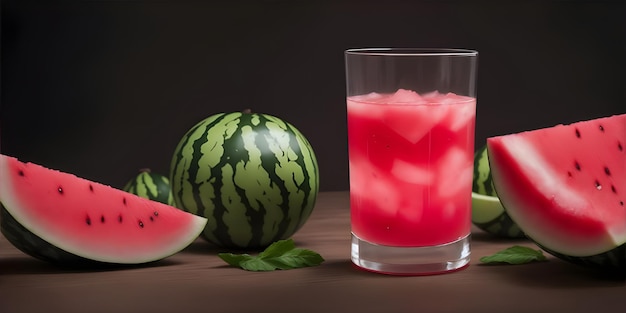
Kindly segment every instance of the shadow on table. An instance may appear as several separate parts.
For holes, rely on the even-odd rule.
[[[253,249],[249,249],[227,248],[217,246],[203,239],[197,239],[182,251],[183,253],[187,253],[205,255],[216,255],[220,253],[233,253],[238,254],[247,253],[252,255],[256,255],[264,250],[264,248]],[[311,244],[309,242],[298,240],[294,240],[295,246],[298,248],[302,248],[313,249]],[[349,242],[345,244],[348,246]]]
[[[395,277],[404,279],[429,280],[439,276],[443,278],[454,275],[482,275],[486,269],[492,272],[490,279],[497,275],[504,281],[508,281],[512,284],[527,286],[533,288],[558,289],[567,289],[601,287],[599,288],[616,287],[621,288],[626,287],[626,281],[623,276],[595,271],[562,261],[555,258],[551,258],[546,262],[517,265],[501,265],[471,264],[470,267],[480,267],[480,272],[466,269],[455,273],[426,276],[395,276],[371,273],[357,267],[349,260],[338,260],[322,264],[325,270],[315,274],[317,280],[323,279],[329,281],[356,278],[392,279]]]
[[[479,231],[473,230],[471,236],[471,240],[476,242],[495,243],[504,243],[508,242],[513,243],[524,243],[531,242],[528,238],[511,238],[499,237],[488,233],[483,231]]]
[[[107,264],[103,263],[91,264],[58,265],[39,260],[35,258],[27,256],[17,256],[0,259],[0,276],[7,275],[36,274],[53,274],[76,273],[104,272],[109,271],[132,270],[131,269],[171,266],[179,263],[169,259],[165,259],[153,262],[133,265],[115,264]]]
[[[254,253],[254,251],[238,251],[226,249],[217,246],[212,244],[205,240],[201,239],[197,239],[184,249],[182,253],[198,254],[205,255],[216,255],[223,252],[244,253]]]
[[[535,288],[560,289],[568,289],[598,287],[626,287],[626,279],[620,274],[603,272],[569,263],[548,255],[548,261],[516,265],[502,264],[474,264],[473,266],[479,267],[482,272],[486,270],[499,275],[515,284],[523,285]]]
[[[555,257],[543,251],[549,261],[516,265],[504,264],[483,264],[475,261],[472,266],[480,267],[481,271],[485,269],[502,274],[505,278],[509,278],[518,284],[522,284],[535,287],[558,288],[576,288],[594,286],[626,286],[626,280],[624,276],[620,274],[603,272],[596,270],[569,263]],[[502,248],[517,245],[524,245],[536,249],[541,249],[529,239],[523,238],[506,238],[498,237],[482,231],[472,232],[472,241],[477,245],[494,245],[498,247],[493,253]]]

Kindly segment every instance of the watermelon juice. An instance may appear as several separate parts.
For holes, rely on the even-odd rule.
[[[412,91],[401,89],[392,94],[371,94],[347,97],[349,156],[351,215],[352,233],[362,240],[380,245],[414,247],[432,246],[454,242],[469,235],[471,223],[471,189],[473,170],[474,133],[476,98],[435,92],[420,95]]]

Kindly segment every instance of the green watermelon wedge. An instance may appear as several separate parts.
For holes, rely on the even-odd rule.
[[[43,260],[61,264],[85,262],[90,263],[139,264],[159,260],[180,251],[197,238],[207,223],[206,219],[158,202],[149,200],[117,189],[32,163],[24,163],[13,157],[0,155],[0,200],[2,204],[0,230],[15,247],[32,256]]]
[[[626,267],[626,114],[624,114],[502,136],[487,138],[487,144],[491,172],[497,193],[508,214],[524,233],[547,252],[571,262],[625,273]]]

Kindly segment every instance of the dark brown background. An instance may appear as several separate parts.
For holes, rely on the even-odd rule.
[[[355,47],[459,47],[479,50],[477,146],[489,136],[626,112],[626,7],[623,1],[295,1],[240,0],[224,1],[2,1],[2,43],[0,128],[1,152],[120,187],[141,167],[151,167],[155,172],[167,173],[173,149],[184,132],[201,119],[215,113],[248,109],[281,117],[298,127],[313,144],[321,168],[321,190],[344,190],[348,188],[343,50]]]

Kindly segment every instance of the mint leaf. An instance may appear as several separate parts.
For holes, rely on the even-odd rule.
[[[546,261],[546,258],[541,250],[536,250],[526,247],[516,245],[500,251],[492,255],[480,258],[480,262],[491,264],[497,263],[501,263],[516,264],[514,265],[529,263],[535,261]]]
[[[284,270],[320,265],[324,260],[318,253],[306,249],[296,248],[292,239],[275,241],[257,256],[252,256],[244,254],[221,253],[217,255],[230,265],[250,271],[271,271],[279,269]]]
[[[254,258],[253,257],[247,254],[239,254],[225,253],[221,253],[217,255],[227,263],[232,266],[238,266],[243,262],[244,262]]]
[[[270,262],[268,262],[257,257],[242,262],[237,265],[236,266],[248,271],[272,271],[278,269],[275,265]]]
[[[286,240],[280,240],[273,243],[269,246],[262,252],[259,254],[259,258],[270,258],[274,257],[279,256],[295,248],[295,243],[290,239]]]
[[[321,264],[325,260],[319,254],[313,251],[305,249],[300,249],[296,248],[284,254],[280,259],[281,262],[287,266],[293,267],[293,268],[297,267],[301,264],[308,266],[313,266]]]

